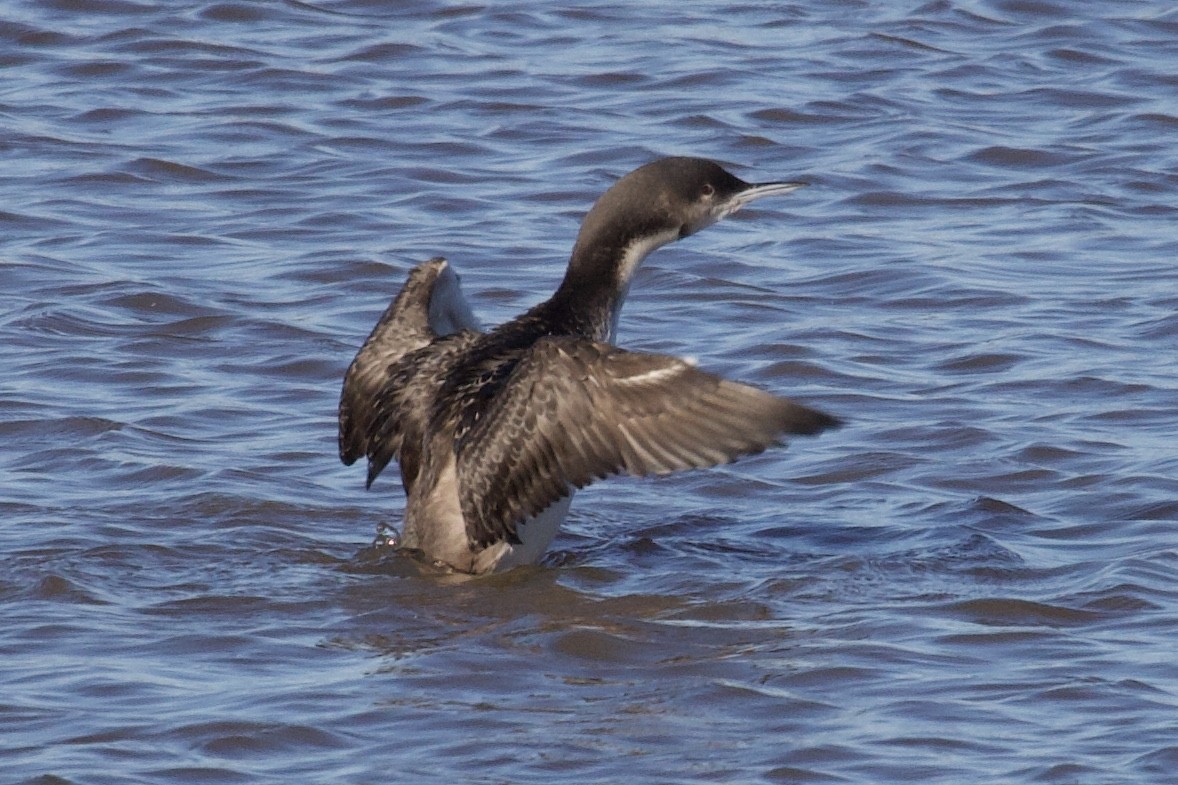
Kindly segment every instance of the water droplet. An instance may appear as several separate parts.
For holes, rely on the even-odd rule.
[[[373,548],[399,548],[401,541],[401,536],[399,530],[389,524],[381,522],[377,524],[376,533],[373,543]]]

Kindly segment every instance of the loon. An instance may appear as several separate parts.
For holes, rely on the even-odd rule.
[[[724,380],[676,357],[625,350],[612,345],[621,308],[636,269],[652,251],[715,223],[756,199],[791,192],[804,184],[796,182],[746,183],[708,159],[674,157],[655,160],[622,177],[598,199],[584,219],[563,280],[554,296],[485,334],[464,300],[454,269],[440,256],[416,266],[359,351],[345,374],[339,408],[339,453],[346,466],[366,456],[368,487],[393,458],[398,462],[407,499],[400,546],[453,571],[480,574],[538,562],[554,537],[576,489],[612,474],[655,475],[722,464],[781,442],[785,435],[812,435],[841,424],[834,416],[751,386]]]

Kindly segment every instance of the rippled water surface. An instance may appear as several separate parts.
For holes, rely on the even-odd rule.
[[[325,782],[1178,783],[1178,294],[1178,15],[1169,2],[1015,0],[776,3],[596,3],[176,2],[51,0],[0,3],[0,558],[0,781],[23,783]],[[749,180],[804,179],[812,184],[657,253],[639,273],[621,324],[624,346],[695,356],[704,367],[823,407],[848,419],[846,429],[725,467],[656,481],[614,480],[584,491],[545,565],[461,582],[368,547],[379,522],[398,525],[403,497],[394,476],[364,492],[362,470],[337,461],[334,412],[342,370],[412,263],[440,253],[452,259],[481,318],[492,324],[545,297],[558,281],[581,215],[619,174],[666,153],[715,157]]]

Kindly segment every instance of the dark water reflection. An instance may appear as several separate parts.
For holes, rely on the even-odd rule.
[[[910,782],[1165,783],[1178,767],[1178,460],[1170,440],[1178,409],[1178,240],[1174,10],[1153,2],[977,2],[534,6],[371,3],[155,3],[58,1],[0,7],[0,302],[3,355],[0,518],[0,749],[5,782]],[[400,491],[391,480],[364,494],[362,476],[335,461],[334,408],[343,367],[411,263],[441,253],[454,261],[482,318],[495,323],[546,295],[558,280],[581,214],[616,175],[663,153],[713,156],[750,179],[802,178],[812,186],[657,254],[639,274],[621,328],[626,346],[696,356],[705,367],[810,401],[848,418],[846,430],[720,469],[652,482],[619,481],[585,490],[546,565],[475,581],[442,576],[368,546],[378,522],[399,523]]]

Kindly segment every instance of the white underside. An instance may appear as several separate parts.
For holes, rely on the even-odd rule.
[[[458,496],[454,465],[452,461],[439,472],[438,481],[423,496],[411,495],[407,509],[403,546],[421,551],[430,559],[462,572],[481,574],[538,562],[551,544],[568,512],[574,489],[569,488],[569,494],[517,527],[518,544],[513,544],[503,540],[483,549],[472,550]]]
[[[538,515],[528,519],[516,530],[521,542],[514,545],[505,544],[505,551],[493,568],[497,571],[502,571],[517,566],[535,564],[544,554],[555,537],[569,510],[573,495],[571,488],[569,495],[559,500]]]

